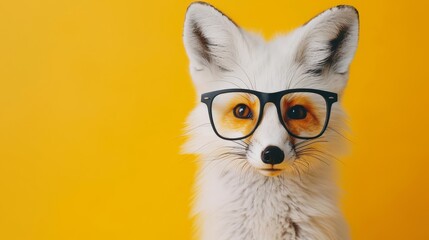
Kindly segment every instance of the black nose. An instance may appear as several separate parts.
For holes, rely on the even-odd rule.
[[[263,162],[267,164],[278,164],[282,162],[283,162],[284,156],[284,155],[283,151],[279,148],[275,146],[269,146],[263,150],[261,156]]]

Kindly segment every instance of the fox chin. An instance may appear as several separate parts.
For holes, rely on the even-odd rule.
[[[344,112],[340,103],[349,75],[349,68],[357,47],[359,30],[359,16],[355,7],[342,5],[328,9],[286,35],[279,35],[267,42],[259,35],[245,30],[223,13],[207,3],[195,2],[188,7],[185,19],[183,37],[185,47],[190,63],[190,73],[195,86],[197,103],[187,120],[186,134],[188,138],[183,147],[183,153],[198,155],[199,168],[196,183],[196,195],[193,212],[197,220],[196,227],[199,240],[349,240],[348,227],[338,206],[338,191],[335,163],[347,150],[347,141],[343,134],[347,129]]]

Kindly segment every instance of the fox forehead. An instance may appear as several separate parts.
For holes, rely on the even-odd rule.
[[[212,90],[222,88],[235,87],[251,89],[266,92],[274,92],[294,88],[317,88],[327,90],[331,90],[324,82],[319,80],[324,76],[313,75],[306,70],[304,64],[300,62],[296,57],[301,41],[301,34],[298,28],[292,34],[280,35],[266,42],[261,35],[254,33],[246,32],[246,53],[241,55],[239,50],[236,55],[236,61],[228,65],[228,69],[217,74],[217,79],[221,80],[217,86],[213,85]],[[232,83],[236,84],[233,87]],[[305,81],[300,81],[304,79],[305,77]]]
[[[251,89],[263,92],[274,92],[296,88],[313,88],[325,90],[332,90],[325,86],[323,81],[317,81],[322,77],[313,76],[307,73],[303,67],[293,59],[293,54],[290,52],[286,52],[283,55],[275,51],[275,47],[268,46],[269,49],[262,51],[255,51],[251,58],[233,65],[229,71],[218,75],[219,84],[223,86],[213,86],[212,90],[230,88],[240,88]]]

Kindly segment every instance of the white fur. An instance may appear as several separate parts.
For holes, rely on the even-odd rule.
[[[345,147],[345,140],[341,133],[345,128],[343,112],[339,103],[334,103],[328,128],[322,137],[308,142],[318,153],[319,158],[303,155],[298,158],[294,156],[292,146],[305,140],[293,139],[279,122],[275,107],[270,103],[265,106],[262,122],[252,136],[242,141],[233,141],[223,140],[216,136],[210,125],[207,107],[199,102],[188,118],[187,141],[183,148],[184,152],[198,155],[200,167],[196,187],[196,195],[194,213],[199,219],[198,226],[201,239],[208,240],[289,240],[293,239],[302,240],[342,240],[349,239],[347,227],[338,206],[334,164],[336,158],[342,154]],[[214,7],[203,3],[194,3],[188,8],[184,29],[184,41],[187,53],[190,59],[190,71],[196,87],[198,101],[202,93],[221,89],[236,88],[249,88],[264,92],[273,92],[295,88],[314,88],[339,93],[340,97],[348,79],[348,69],[356,49],[358,37],[358,16],[356,10],[351,6],[335,7],[322,13],[303,26],[284,36],[279,36],[268,42],[259,36],[241,29]],[[279,146],[285,153],[285,161],[279,165],[284,170],[279,176],[271,177],[260,174],[256,169],[267,166],[260,158],[261,151],[269,145]],[[335,55],[326,66],[320,63],[329,56],[329,41],[335,38],[341,29],[347,30]],[[245,150],[246,157],[239,158],[228,155],[232,147],[249,144]],[[312,74],[308,71],[317,68],[321,68],[320,74]]]

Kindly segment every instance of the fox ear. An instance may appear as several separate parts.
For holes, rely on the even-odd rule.
[[[206,68],[221,70],[228,70],[228,66],[235,62],[238,55],[238,47],[242,46],[243,40],[240,29],[234,22],[221,12],[209,4],[201,2],[195,2],[188,7],[185,20],[183,38],[187,54],[190,60],[192,70],[200,71]]]
[[[314,18],[310,20],[307,24],[303,26],[303,36],[297,54],[297,60],[308,67],[308,72],[315,74],[321,74],[323,71],[328,70],[340,74],[344,74],[348,72],[350,64],[354,56],[357,47],[359,30],[359,19],[358,12],[354,7],[342,5],[330,9],[323,12]]]

